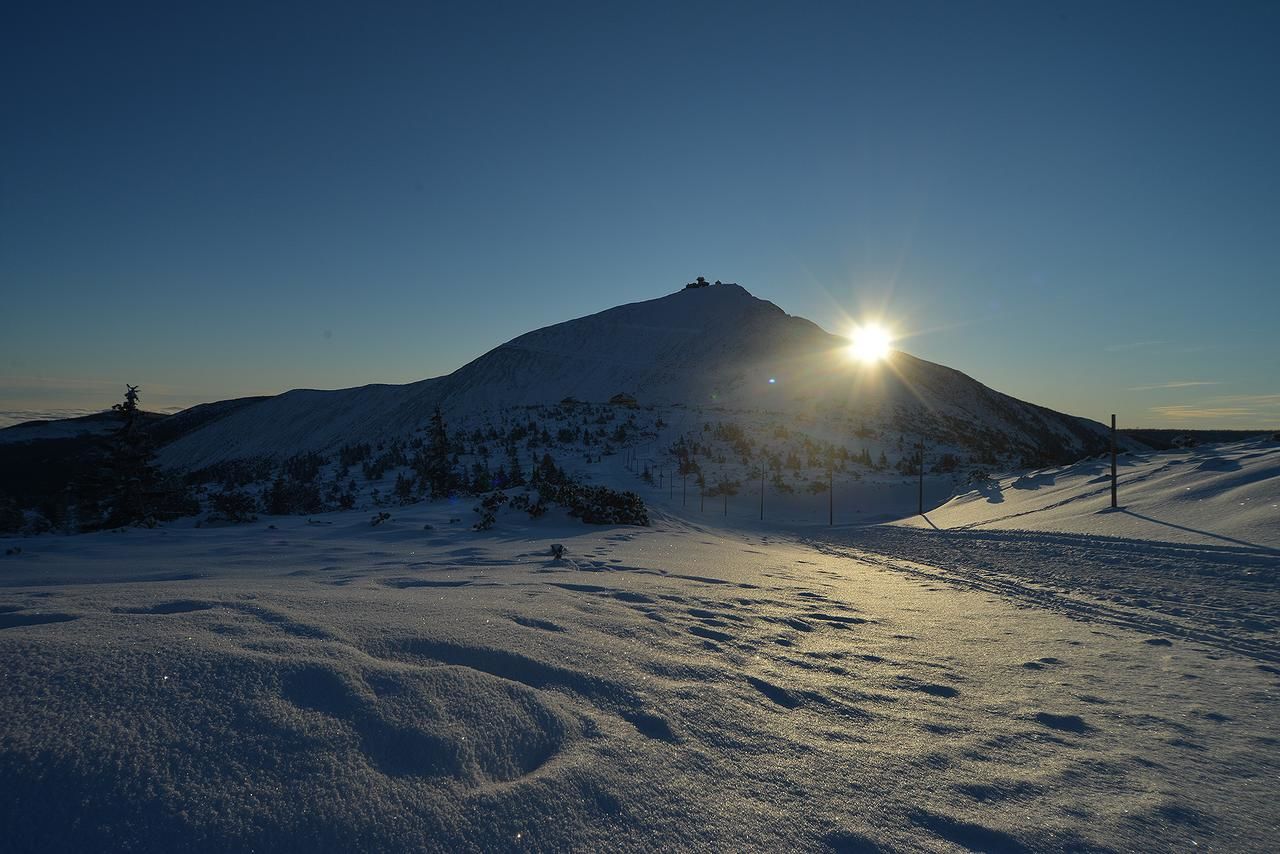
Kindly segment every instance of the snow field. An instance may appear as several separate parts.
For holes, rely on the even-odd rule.
[[[20,541],[24,551],[0,561],[1,767],[10,786],[0,821],[10,849],[537,850],[1137,850],[1188,848],[1267,852],[1280,844],[1272,815],[1280,753],[1275,734],[1278,674],[1265,654],[1073,611],[1037,588],[983,588],[962,574],[839,540],[872,530],[931,544],[934,531],[734,525],[656,509],[653,528],[591,529],[553,513],[535,522],[508,512],[486,533],[468,531],[469,513],[440,502],[397,509],[375,528],[364,511],[199,530],[189,526]],[[552,542],[567,546],[564,560],[550,557]]]

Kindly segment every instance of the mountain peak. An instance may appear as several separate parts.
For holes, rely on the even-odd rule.
[[[847,342],[732,283],[705,283],[705,279],[660,297],[615,307],[525,333],[493,349],[450,374],[405,386],[373,386],[329,392],[295,391],[243,408],[173,443],[164,452],[168,463],[193,467],[231,458],[330,448],[352,439],[403,436],[421,428],[437,405],[454,420],[509,408],[551,403],[567,398],[600,404],[624,393],[644,406],[711,407],[721,411],[788,413],[809,418],[821,415],[840,433],[871,422],[904,434],[931,422],[934,431],[955,433],[964,424],[1004,446],[1026,448],[1088,447],[1102,428],[1005,397],[950,369],[897,352],[883,366],[860,365],[847,357]]]
[[[744,287],[737,283],[725,283],[717,281],[712,283],[699,284],[695,282],[688,284],[670,296],[684,295],[707,299],[727,300],[736,299],[746,299],[767,302],[756,297]]]

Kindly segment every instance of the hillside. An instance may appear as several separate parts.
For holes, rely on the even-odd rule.
[[[835,431],[924,433],[930,445],[953,444],[985,456],[1064,461],[1100,448],[1103,426],[1005,396],[954,370],[895,351],[884,365],[864,366],[846,357],[847,341],[752,295],[736,284],[681,291],[532,331],[501,345],[446,376],[404,385],[373,385],[334,391],[296,390],[246,405],[215,421],[184,433],[163,449],[161,461],[169,467],[194,469],[228,460],[330,451],[345,443],[403,438],[421,429],[438,405],[454,423],[513,407],[555,403],[565,398],[602,402],[620,392],[631,394],[645,407],[784,413],[822,419]]]
[[[959,530],[1013,530],[1092,535],[1207,545],[1246,546],[1280,552],[1280,442],[1258,438],[1250,441],[1157,453],[1122,455],[1118,472],[1118,509],[1110,508],[1110,462],[1099,459],[1007,477],[957,496],[928,514],[928,519],[911,518],[899,524]]]

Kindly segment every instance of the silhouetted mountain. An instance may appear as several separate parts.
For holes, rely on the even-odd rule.
[[[499,346],[448,375],[405,385],[373,385],[333,391],[295,390],[273,397],[208,404],[176,415],[161,430],[168,443],[161,451],[162,464],[195,469],[229,459],[323,451],[347,442],[401,437],[421,428],[438,405],[452,421],[507,407],[556,403],[566,397],[602,403],[622,391],[635,397],[640,406],[715,408],[725,413],[770,412],[906,436],[924,435],[930,444],[941,442],[1000,455],[1062,461],[1102,450],[1105,428],[1100,424],[1026,403],[993,390],[955,370],[896,351],[882,364],[862,365],[847,357],[847,341],[752,295],[738,285],[714,285],[615,308],[529,332]]]

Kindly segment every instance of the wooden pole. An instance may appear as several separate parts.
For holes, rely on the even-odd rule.
[[[1111,418],[1111,507],[1116,509],[1118,505],[1117,496],[1117,454],[1116,431],[1116,415],[1112,413]]]
[[[829,476],[829,527],[833,526],[833,465],[829,466],[828,472]]]
[[[923,499],[924,487],[924,448],[923,437],[919,437],[918,460],[918,509],[919,515],[924,515],[924,503]]]
[[[762,460],[761,469],[760,498],[760,520],[763,521],[764,515],[764,499],[765,477],[766,468]]]

